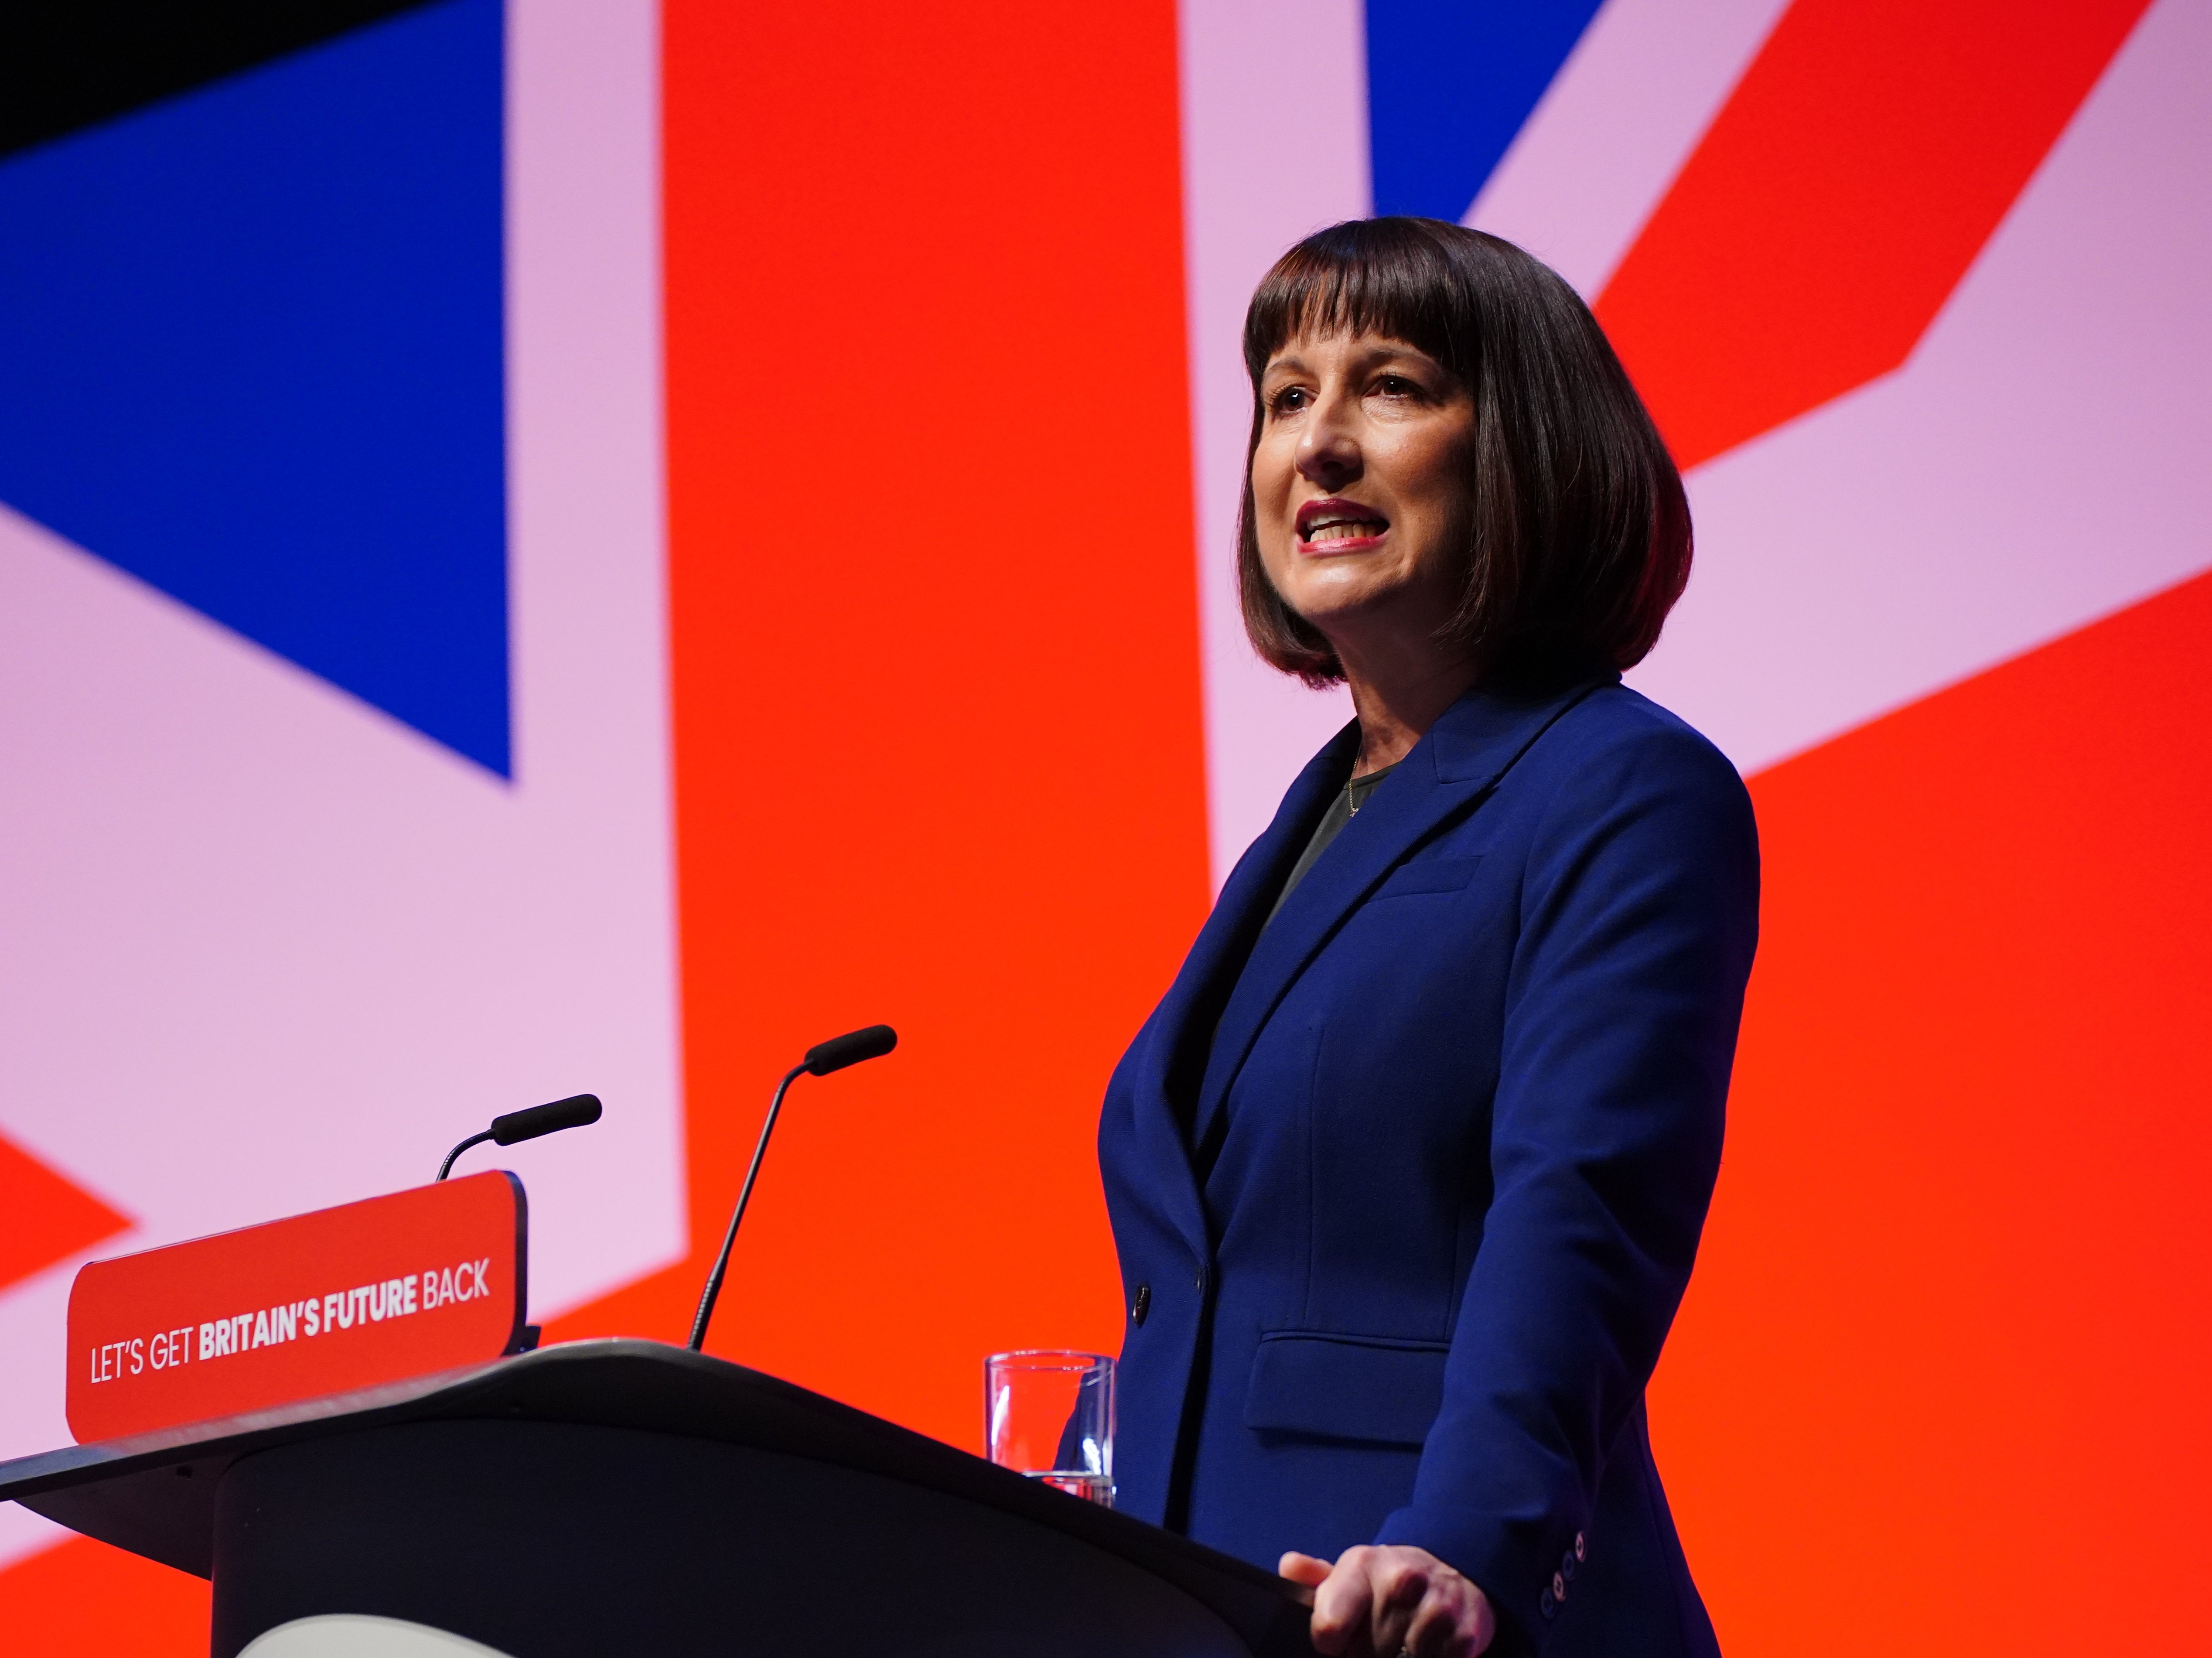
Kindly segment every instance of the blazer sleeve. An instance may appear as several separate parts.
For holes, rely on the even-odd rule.
[[[1410,1504],[1387,1517],[1376,1540],[1422,1546],[1474,1580],[1531,1644],[1540,1646],[1551,1625],[1547,1593],[1565,1555],[1588,1528],[1607,1455],[1642,1396],[1688,1278],[1718,1167],[1727,1090],[1758,922],[1758,847],[1750,799],[1732,766],[1693,732],[1672,725],[1620,737],[1574,765],[1539,818],[1525,867],[1490,1142],[1492,1199],[1452,1336],[1442,1408],[1425,1443]]]

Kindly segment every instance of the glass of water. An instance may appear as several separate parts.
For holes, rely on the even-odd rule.
[[[1112,1461],[1115,1423],[1114,1360],[1097,1354],[1074,1351],[1036,1350],[996,1353],[985,1359],[986,1448],[988,1460],[1084,1499],[1111,1507],[1114,1494]]]

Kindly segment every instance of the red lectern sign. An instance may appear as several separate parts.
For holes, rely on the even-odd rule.
[[[477,1363],[514,1349],[525,1319],[526,1204],[520,1183],[504,1171],[492,1171],[83,1266],[72,1286],[68,1320],[67,1419],[79,1443],[226,1416]]]

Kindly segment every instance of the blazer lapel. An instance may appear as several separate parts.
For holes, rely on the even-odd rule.
[[[1486,797],[1520,756],[1559,716],[1609,679],[1541,695],[1473,689],[1441,716],[1316,863],[1253,948],[1219,1020],[1199,1093],[1194,1140],[1206,1137],[1258,1034],[1289,987],[1353,909],[1410,853]],[[1304,842],[1303,837],[1265,891],[1270,902]]]
[[[1144,1161],[1158,1177],[1155,1194],[1176,1227],[1204,1259],[1211,1252],[1187,1134],[1213,1031],[1257,930],[1320,817],[1349,773],[1359,742],[1356,721],[1348,725],[1310,762],[1289,790],[1272,823],[1237,862],[1174,982],[1157,1011],[1137,1082],[1134,1129]]]

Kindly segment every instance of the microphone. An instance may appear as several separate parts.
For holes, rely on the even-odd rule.
[[[897,1038],[894,1029],[881,1023],[826,1041],[807,1050],[801,1066],[809,1074],[823,1077],[861,1061],[887,1055],[896,1048]]]
[[[560,1131],[595,1122],[602,1116],[601,1101],[594,1095],[584,1094],[494,1117],[489,1128],[463,1140],[448,1153],[435,1179],[445,1181],[456,1159],[465,1150],[489,1140],[505,1147]]]
[[[706,1283],[687,1345],[690,1351],[700,1351],[724,1280],[734,1240],[751,1193],[787,1090],[801,1074],[824,1076],[857,1063],[889,1054],[896,1046],[897,1035],[891,1027],[879,1023],[826,1041],[807,1050],[800,1063],[784,1076],[775,1091],[726,1235]]]

